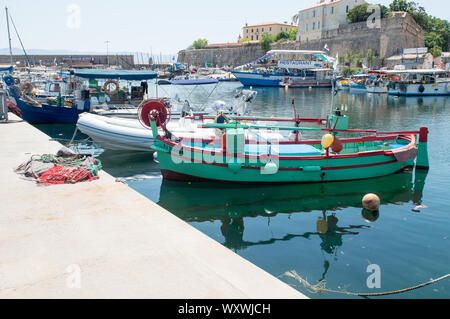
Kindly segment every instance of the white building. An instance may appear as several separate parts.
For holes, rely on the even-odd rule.
[[[356,6],[367,2],[363,0],[320,0],[320,2],[299,12],[298,17],[298,21],[299,29],[297,39],[299,41],[317,40],[322,38],[322,32],[338,29],[340,25],[347,24],[348,22],[346,18],[347,12]]]

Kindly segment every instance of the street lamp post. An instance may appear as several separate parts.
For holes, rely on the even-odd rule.
[[[110,66],[109,53],[109,45],[111,42],[109,41],[104,42],[106,43],[107,47],[107,61],[108,67]]]

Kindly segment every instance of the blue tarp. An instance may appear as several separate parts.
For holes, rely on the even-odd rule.
[[[7,72],[12,73],[13,71],[13,67],[11,66],[12,67],[4,68],[0,68],[0,72]]]
[[[197,79],[195,80],[172,80],[174,81],[163,80],[158,82],[159,85],[172,85],[185,86],[192,85],[190,86],[201,85],[215,84],[219,83],[219,81],[215,79]]]
[[[148,80],[157,78],[157,73],[150,71],[145,71],[123,70],[117,70],[95,69],[90,69],[86,70],[75,70],[74,75],[81,78],[90,79],[105,79],[109,80],[110,79],[119,80],[137,81]]]

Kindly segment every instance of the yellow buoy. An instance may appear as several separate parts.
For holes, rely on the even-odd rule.
[[[322,141],[321,143],[323,148],[326,149],[330,147],[334,142],[334,136],[331,134],[327,134],[323,136]]]

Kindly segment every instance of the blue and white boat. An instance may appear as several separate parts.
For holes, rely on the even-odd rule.
[[[363,74],[356,74],[351,77],[349,85],[350,87],[349,91],[352,93],[367,93],[367,87],[366,83],[368,76],[369,75]]]
[[[437,69],[425,69],[421,70],[399,70],[387,71],[391,79],[388,86],[388,95],[407,96],[450,96],[450,72],[445,70]]]
[[[58,96],[56,105],[41,102],[23,93],[16,85],[15,78],[11,75],[5,75],[3,79],[6,85],[10,95],[15,101],[22,114],[22,119],[32,124],[51,124],[55,123],[70,124],[76,124],[81,113],[94,111],[93,107],[91,103],[89,90],[81,88],[75,91],[76,99],[68,105],[65,103],[65,99],[61,96]],[[144,71],[110,70],[84,70],[74,72],[77,77],[88,79],[92,78],[126,80],[133,81],[146,80],[158,78],[156,72]]]
[[[332,71],[326,67],[330,61],[323,51],[285,50],[272,50],[262,57],[246,65],[237,68],[231,73],[245,86],[282,87],[280,86],[299,87],[332,87],[333,78]],[[310,60],[296,60],[292,57],[300,55],[310,55]],[[270,61],[266,67],[255,68],[255,65],[265,61]]]

